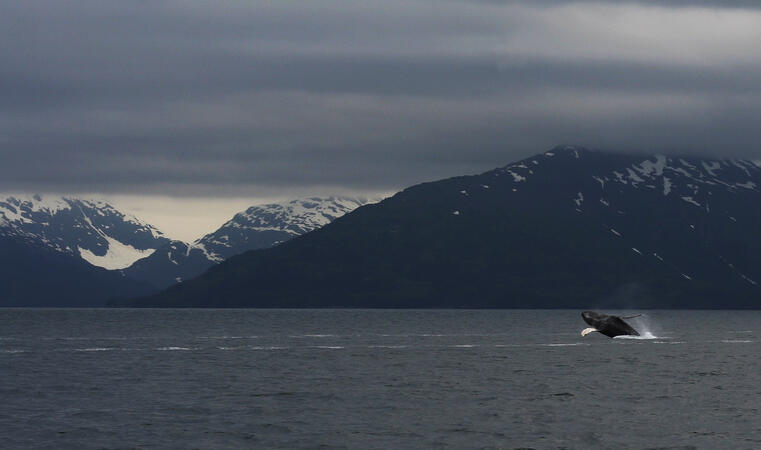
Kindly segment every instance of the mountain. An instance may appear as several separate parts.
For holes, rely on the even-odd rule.
[[[232,257],[197,278],[172,287],[159,294],[134,301],[139,306],[264,307],[367,307],[546,308],[550,307],[701,308],[758,308],[761,304],[761,167],[749,161],[607,153],[566,146],[478,175],[457,177],[411,187],[377,204],[364,206],[321,228],[274,247]]]
[[[81,258],[42,246],[37,246],[17,236],[0,235],[0,307],[19,306],[83,307],[103,306],[110,301],[155,293],[155,288],[146,284],[127,279],[117,272],[93,266]]]
[[[102,306],[107,300],[148,294],[187,278],[196,276],[232,255],[252,249],[269,247],[319,227],[367,202],[367,200],[338,197],[300,199],[278,204],[254,206],[238,214],[216,231],[191,244],[169,240],[157,229],[133,216],[123,213],[103,200],[39,195],[14,195],[0,198],[0,306]]]
[[[103,306],[106,300],[143,295],[157,291],[148,284],[128,279],[121,273],[111,270],[125,267],[169,241],[155,228],[117,210],[108,203],[98,200],[36,195],[32,196],[12,196],[0,198],[0,306]]]
[[[160,231],[132,216],[124,214],[105,201],[64,197],[35,195],[31,196],[12,196],[0,199],[0,235],[17,237],[31,245],[42,247],[68,255],[79,257],[95,266],[113,270],[127,267],[137,260],[145,257],[170,241]]]
[[[267,248],[325,225],[348,212],[369,202],[364,198],[332,197],[313,197],[286,201],[288,202],[253,206],[237,214],[217,230],[190,244],[179,241],[170,241],[149,256],[138,261],[123,271],[127,277],[144,281],[163,288],[180,281],[195,277],[216,264],[232,256],[249,250]]]

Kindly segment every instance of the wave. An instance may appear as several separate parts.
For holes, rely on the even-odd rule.
[[[259,336],[254,335],[248,336],[229,336],[224,335],[220,336],[200,336],[199,339],[215,339],[213,340],[221,339],[219,340],[226,339],[257,339],[261,337]]]
[[[292,338],[298,339],[305,338],[323,338],[336,337],[340,337],[340,335],[332,334],[304,334],[302,335],[290,335],[287,337]]]
[[[483,333],[464,333],[452,334],[430,333],[398,333],[394,334],[367,334],[371,336],[390,337],[479,337],[502,336],[508,335],[508,333],[491,333],[487,334]]]
[[[537,344],[541,346],[554,347],[577,346],[587,346],[591,344],[585,343],[552,343],[548,344]]]

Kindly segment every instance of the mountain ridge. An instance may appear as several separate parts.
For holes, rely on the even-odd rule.
[[[761,243],[754,230],[761,229],[761,191],[761,167],[750,161],[609,153],[562,145],[551,150],[481,174],[458,177],[412,186],[377,204],[362,207],[330,224],[272,249],[249,252],[233,257],[199,277],[132,304],[140,306],[291,307],[571,307],[581,306],[628,307],[758,307]]]
[[[131,266],[123,270],[126,276],[153,284],[162,288],[198,275],[218,263],[230,257],[248,250],[270,247],[327,224],[341,215],[373,200],[362,197],[329,196],[300,198],[277,203],[254,205],[236,214],[216,230],[207,234],[193,242],[171,241],[146,258],[137,261]]]
[[[362,198],[334,197],[312,197],[265,205],[254,205],[237,214],[222,226],[193,243],[169,240],[155,227],[129,214],[124,213],[102,199],[37,194],[0,197],[0,248],[4,249],[0,257],[0,306],[104,306],[106,300],[148,294],[186,278],[197,275],[225,258],[252,248],[268,247],[325,224],[369,200]]]

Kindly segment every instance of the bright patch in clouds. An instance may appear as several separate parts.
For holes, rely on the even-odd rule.
[[[115,195],[108,197],[117,208],[128,211],[146,222],[157,227],[170,238],[190,243],[210,232],[214,231],[230,219],[237,213],[255,204],[265,203],[271,200],[267,198],[258,199],[254,198],[177,198],[156,196]]]
[[[587,61],[595,60],[666,64],[707,65],[749,65],[758,66],[761,58],[761,12],[747,9],[723,9],[699,7],[670,8],[640,4],[621,4],[600,3],[574,3],[546,8],[536,8],[528,6],[513,7],[509,9],[513,22],[519,16],[518,32],[505,33],[505,42],[498,50],[508,55],[515,54],[537,59],[545,58]]]

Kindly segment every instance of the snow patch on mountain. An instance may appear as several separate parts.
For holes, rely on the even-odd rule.
[[[647,160],[638,165],[634,165],[633,168],[638,171],[642,174],[649,177],[652,175],[654,176],[658,176],[662,175],[667,162],[667,158],[662,155],[655,155],[655,161]]]
[[[25,195],[4,196],[0,196],[0,203],[4,203],[5,205],[0,204],[0,214],[9,209],[16,209],[27,212],[42,212],[50,214],[54,214],[60,211],[71,209],[70,203],[63,197],[35,195]]]
[[[721,186],[731,190],[742,189],[757,190],[758,186],[754,180],[761,174],[761,167],[749,161],[739,160],[702,160],[691,162],[684,158],[673,158],[662,155],[656,155],[637,163],[612,171],[608,174],[600,174],[591,176],[604,190],[606,182],[612,182],[636,188],[643,187],[654,189],[658,186],[662,186],[662,192],[665,197],[675,191],[680,193],[679,197],[683,200],[701,207],[701,201],[711,194],[709,188]],[[727,180],[737,180],[739,177],[741,181],[728,182]]]
[[[578,192],[576,198],[573,200],[576,205],[580,207],[584,200],[584,196],[582,192]]]
[[[507,174],[508,172],[513,178],[515,182],[521,182],[526,181],[527,178],[516,173],[510,170],[507,170]]]
[[[222,261],[225,259],[218,255],[213,253],[209,251],[203,243],[197,241],[189,245],[188,244],[186,255],[187,256],[194,250],[199,250],[204,256],[207,260],[217,263]]]
[[[750,181],[743,183],[735,183],[734,186],[752,190],[754,190],[756,189],[756,185],[754,182]]]
[[[631,169],[633,168],[627,168],[628,178],[634,183],[640,183],[644,182],[644,180],[638,176],[636,172]]]
[[[666,196],[671,192],[671,188],[672,184],[668,177],[663,176],[663,195]]]
[[[110,270],[123,269],[129,267],[136,261],[151,255],[156,249],[151,249],[141,250],[118,241],[108,236],[102,236],[108,243],[108,249],[106,253],[100,256],[95,254],[88,249],[77,247],[81,257],[91,264],[100,267]]]

